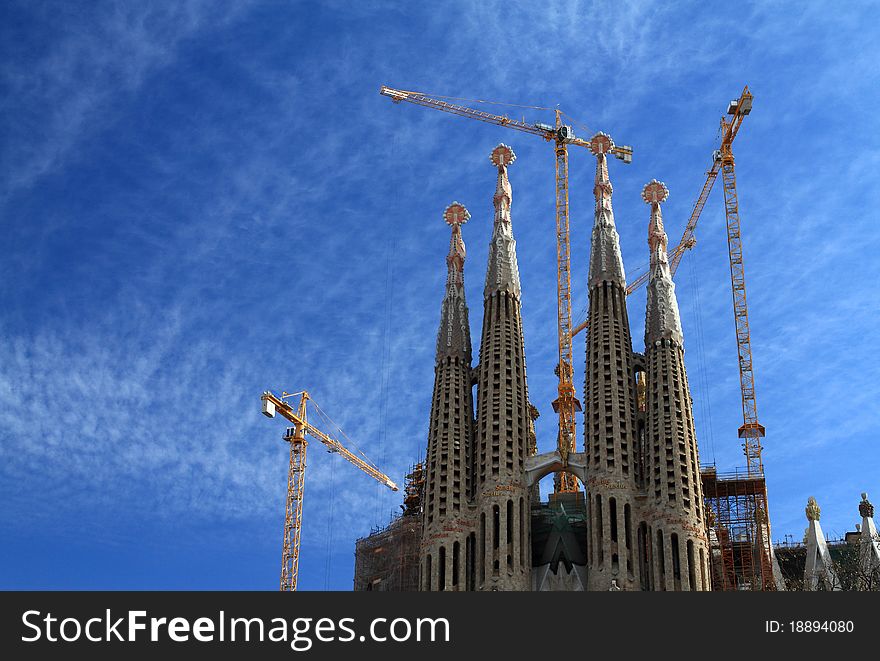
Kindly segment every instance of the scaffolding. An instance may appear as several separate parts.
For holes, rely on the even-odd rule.
[[[356,541],[354,591],[417,591],[419,582],[419,555],[422,531],[422,508],[424,489],[424,464],[420,462],[412,466],[406,477],[404,503],[401,507],[402,513],[397,515],[388,526],[374,529],[369,536]]]
[[[773,568],[774,563],[769,524],[766,483],[763,473],[734,471],[719,474],[714,466],[704,466],[701,470],[701,475],[709,528],[711,565],[713,590],[720,591],[746,590],[757,591],[773,591],[777,588]]]

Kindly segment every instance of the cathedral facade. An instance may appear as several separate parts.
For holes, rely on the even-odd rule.
[[[589,327],[585,346],[584,427],[583,452],[537,454],[534,427],[537,410],[529,401],[521,313],[522,297],[511,214],[512,192],[507,169],[516,161],[512,148],[502,144],[489,157],[497,172],[493,227],[483,292],[483,318],[478,362],[474,366],[464,282],[465,247],[461,228],[470,216],[461,203],[450,204],[443,216],[452,229],[436,350],[434,387],[427,444],[419,565],[419,590],[431,591],[558,590],[616,590],[681,591],[710,589],[708,543],[691,397],[684,362],[683,334],[669,264],[661,207],[669,192],[656,179],[645,186],[641,196],[650,208],[647,238],[650,254],[644,353],[633,352],[626,302],[626,279],[613,210],[607,156],[613,146],[609,137],[599,133],[590,141],[597,163],[594,189],[595,209],[589,270]],[[548,473],[563,471],[578,477],[584,492],[552,494],[548,503],[540,503],[537,482]]]

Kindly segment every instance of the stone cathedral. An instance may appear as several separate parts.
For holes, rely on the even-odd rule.
[[[606,156],[612,141],[600,133],[590,142],[597,161],[594,191],[595,211],[589,269],[589,329],[586,335],[583,452],[537,454],[534,422],[539,413],[529,400],[521,315],[522,298],[511,212],[512,192],[507,169],[516,161],[512,148],[502,144],[493,150],[489,159],[497,171],[493,223],[483,295],[483,317],[478,361],[474,364],[464,286],[465,245],[461,228],[470,216],[462,204],[452,203],[443,214],[452,231],[436,349],[435,376],[425,464],[421,539],[418,551],[418,584],[420,590],[473,591],[514,590],[621,590],[680,591],[709,589],[709,560],[696,436],[684,359],[683,336],[675,290],[670,273],[661,207],[669,193],[656,179],[645,186],[641,196],[650,208],[647,237],[650,255],[644,354],[633,351],[626,305],[626,278],[612,205],[612,189]],[[551,494],[549,503],[540,502],[538,480],[560,470],[577,476],[584,491]]]

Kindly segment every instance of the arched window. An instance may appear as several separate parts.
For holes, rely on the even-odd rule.
[[[485,583],[486,549],[486,515],[483,511],[480,518],[480,545],[478,562],[480,569],[480,581]]]
[[[657,530],[657,542],[656,546],[658,567],[659,567],[659,581],[661,590],[665,591],[667,589],[666,582],[665,548],[662,530]]]
[[[697,590],[698,588],[696,574],[696,567],[694,553],[694,546],[692,540],[687,540],[687,559],[688,565],[689,587],[690,590]]]

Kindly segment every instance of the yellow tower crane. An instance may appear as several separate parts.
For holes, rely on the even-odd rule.
[[[323,443],[330,452],[338,453],[344,458],[369,475],[394,491],[398,491],[398,486],[362,453],[358,456],[349,450],[339,441],[316,428],[307,421],[307,404],[310,399],[309,393],[305,391],[298,393],[284,393],[279,397],[267,390],[261,397],[263,414],[271,418],[277,413],[293,424],[284,435],[284,440],[290,444],[290,454],[288,478],[288,488],[284,529],[280,591],[296,591],[297,583],[307,446],[306,433]],[[300,400],[296,411],[284,400],[298,395]]]
[[[554,146],[556,169],[556,207],[557,285],[558,303],[558,363],[556,369],[558,380],[558,396],[552,405],[559,418],[558,448],[564,463],[569,453],[576,451],[576,412],[581,409],[573,383],[571,294],[569,208],[568,145],[591,149],[591,141],[577,138],[571,126],[563,124],[561,111],[555,110],[555,125],[537,123],[531,124],[502,115],[496,115],[446,101],[424,93],[396,89],[382,85],[379,92],[396,103],[405,102],[469,118],[539,136]],[[564,472],[556,483],[557,492],[578,491],[577,478]],[[611,146],[610,153],[625,163],[632,161],[632,147],[624,145]]]
[[[765,428],[758,421],[744,270],[741,232],[732,143],[744,119],[751,112],[753,96],[746,85],[739,99],[731,101],[727,110],[727,116],[721,117],[721,130],[722,136],[720,149],[715,152],[715,162],[720,164],[723,182],[729,256],[742,400],[743,424],[738,431],[739,437],[743,439],[743,447],[749,475],[763,476],[761,437],[765,437]]]

